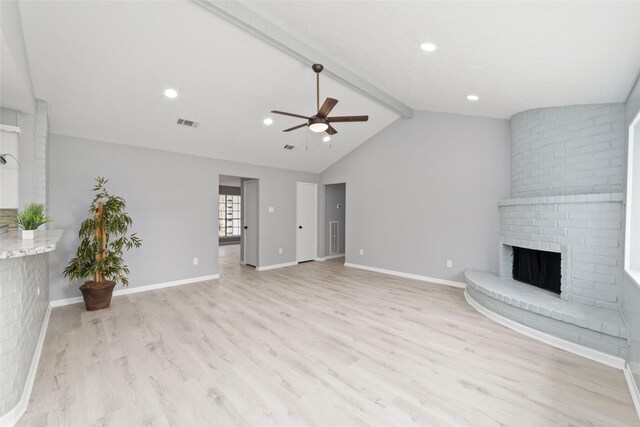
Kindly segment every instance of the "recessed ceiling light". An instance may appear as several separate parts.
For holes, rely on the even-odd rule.
[[[436,50],[437,48],[435,44],[431,43],[422,43],[420,46],[422,50],[426,51],[427,52],[432,52]]]
[[[270,126],[273,122],[274,121],[270,118],[267,118],[265,119],[264,119],[263,123],[268,126],[269,124]]]
[[[326,136],[323,138],[323,142],[328,142],[332,139],[331,138],[330,136]]]
[[[176,98],[178,96],[178,92],[174,89],[169,88],[164,91],[164,95],[169,98],[172,99]]]
[[[467,100],[472,101],[477,101],[479,100],[479,96],[471,94],[469,95],[467,95]]]

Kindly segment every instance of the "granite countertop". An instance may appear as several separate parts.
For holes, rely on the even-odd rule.
[[[56,244],[63,234],[63,230],[44,230],[37,231],[34,239],[22,239],[20,232],[10,232],[6,234],[0,235],[0,260],[4,259],[15,258],[43,253],[49,252],[55,250]]]

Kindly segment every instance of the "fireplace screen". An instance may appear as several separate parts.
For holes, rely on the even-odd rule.
[[[530,284],[537,287],[559,294],[561,293],[561,254],[559,253],[527,249],[518,247],[513,247],[513,278],[518,281]]]

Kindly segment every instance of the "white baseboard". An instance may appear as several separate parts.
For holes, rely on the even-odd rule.
[[[113,295],[114,297],[124,295],[160,289],[170,287],[183,285],[210,280],[219,279],[220,275],[218,274],[198,277],[162,283],[143,286],[128,288],[114,290]],[[83,302],[83,297],[81,296],[51,301],[50,303],[51,307],[58,307]]]
[[[326,258],[322,257],[319,257],[315,259],[315,261],[319,261],[322,262],[326,261]]]
[[[501,324],[517,332],[555,347],[617,369],[623,370],[625,366],[625,359],[589,348],[561,338],[542,332],[519,323],[487,309],[476,301],[465,291],[464,295],[468,303],[480,313]]]
[[[15,407],[0,417],[0,426],[5,427],[13,427],[26,411],[30,398],[33,387],[46,334],[51,311],[51,305],[49,304],[45,313],[39,336],[32,359],[29,371],[23,391],[22,395]]]
[[[271,265],[263,266],[256,267],[256,271],[265,271],[280,268],[292,266],[299,264],[296,262],[287,262],[289,263],[284,263]]]
[[[625,364],[625,368],[623,370],[624,375],[628,386],[636,412],[640,419],[640,392],[638,389],[637,384],[634,377],[632,372],[628,364]]]
[[[356,268],[375,272],[397,276],[431,283],[436,284],[451,286],[459,288],[466,288],[466,284],[461,282],[453,281],[442,279],[419,275],[383,269],[375,267],[371,267],[357,264],[349,263],[345,262],[344,265],[347,267]]]
[[[324,258],[325,260],[337,258],[343,257],[346,255],[343,253],[339,254],[326,256]]]

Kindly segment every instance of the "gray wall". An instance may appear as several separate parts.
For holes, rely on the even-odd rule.
[[[510,120],[512,140],[511,153],[511,194],[513,198],[541,196],[620,192],[623,187],[624,168],[623,164],[624,152],[623,136],[624,106],[620,104],[596,104],[534,109],[516,114]]]
[[[325,184],[346,182],[346,262],[403,272],[462,282],[464,269],[498,270],[497,250],[499,235],[499,220],[498,201],[509,197],[509,151],[510,137],[508,121],[429,112],[416,112],[412,120],[400,119],[322,173],[321,182]],[[453,268],[446,268],[446,259],[453,260]],[[365,255],[358,255],[362,247]]]
[[[217,214],[218,180],[219,174],[260,178],[259,207],[259,265],[264,266],[295,261],[296,236],[295,221],[296,181],[318,182],[318,175],[281,169],[263,167],[141,148],[52,134],[50,140],[50,154],[52,167],[50,173],[50,214],[55,220],[55,228],[66,231],[56,251],[51,254],[50,293],[52,300],[79,296],[79,282],[70,285],[62,275],[63,269],[74,254],[78,244],[77,231],[92,197],[91,188],[95,177],[99,175],[110,179],[109,189],[127,200],[127,209],[133,220],[133,229],[143,240],[143,246],[128,253],[126,259],[131,271],[130,286],[134,287],[209,275],[218,274]],[[194,257],[199,257],[199,266],[191,265]],[[271,215],[267,211],[268,205],[276,208]],[[283,255],[278,255],[278,248],[283,248]]]
[[[640,283],[636,283],[635,281],[625,274],[623,278],[622,289],[623,293],[622,302],[622,312],[629,328],[629,342],[628,363],[638,385],[640,385]],[[631,95],[625,105],[625,127],[628,133],[628,128],[634,118],[640,111],[640,82],[637,81]],[[625,139],[628,143],[628,135]]]
[[[344,184],[333,184],[324,186],[325,193],[324,206],[324,256],[330,256],[329,225],[331,221],[339,221],[339,247],[338,254],[344,254],[345,250],[345,215],[346,185]],[[340,204],[340,209],[336,206]]]

